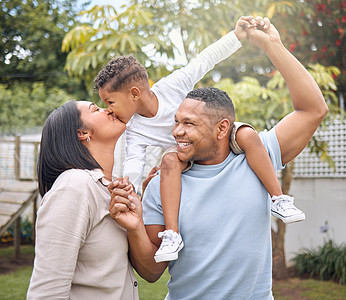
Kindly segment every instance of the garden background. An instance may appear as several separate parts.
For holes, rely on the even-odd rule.
[[[278,29],[285,45],[309,70],[321,88],[329,107],[330,112],[319,130],[301,156],[287,166],[279,175],[285,192],[301,199],[298,206],[306,212],[308,219],[300,224],[286,226],[280,221],[273,220],[273,275],[275,280],[291,280],[291,258],[305,247],[313,250],[323,246],[320,256],[329,250],[337,258],[340,249],[342,258],[339,270],[336,263],[331,267],[316,259],[312,265],[340,271],[336,278],[346,278],[345,227],[346,198],[345,187],[346,174],[345,84],[345,47],[346,1],[316,0],[259,1],[215,0],[187,1],[177,0],[159,1],[149,0],[113,1],[37,0],[3,0],[0,5],[0,26],[2,33],[0,44],[0,132],[2,137],[11,137],[16,135],[39,134],[42,125],[50,112],[71,98],[92,100],[103,106],[92,88],[92,80],[105,63],[115,56],[132,53],[147,67],[151,84],[187,62],[205,47],[232,29],[240,15],[257,15],[268,16]],[[287,89],[282,78],[264,55],[244,42],[243,49],[216,67],[199,82],[197,86],[216,86],[229,93],[235,104],[238,119],[252,124],[259,130],[271,128],[286,114],[292,110]],[[11,157],[10,150],[1,159],[1,179],[7,177],[11,169],[7,164]],[[303,270],[318,278],[327,273],[316,268]],[[160,151],[154,149],[150,152],[148,165],[155,163]],[[123,144],[118,146],[117,174],[121,174],[121,153]],[[291,282],[288,288],[293,294],[295,283]],[[3,244],[10,238],[10,231]]]

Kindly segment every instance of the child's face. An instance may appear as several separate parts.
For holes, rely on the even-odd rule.
[[[110,92],[107,88],[107,85],[99,89],[99,95],[102,100],[107,106],[109,111],[116,117],[126,124],[131,118],[136,111],[132,99],[130,91],[113,92],[115,91]]]

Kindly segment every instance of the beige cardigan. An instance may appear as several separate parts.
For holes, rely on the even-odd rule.
[[[132,268],[128,259],[128,245],[126,231],[122,228],[110,217],[108,209],[110,198],[110,194],[105,186],[100,181],[104,174],[99,170],[90,171],[73,169],[64,172],[58,177],[50,191],[45,195],[38,211],[36,230],[36,253],[33,273],[27,295],[27,299],[98,299],[102,300],[113,299],[138,300],[138,285]]]

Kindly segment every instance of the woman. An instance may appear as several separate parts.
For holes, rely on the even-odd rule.
[[[136,279],[128,259],[128,250],[127,233],[109,215],[110,194],[106,187],[112,179],[115,143],[125,129],[126,125],[113,116],[106,110],[98,108],[94,103],[83,101],[71,101],[51,113],[43,128],[38,166],[39,191],[43,198],[37,217],[36,255],[33,272],[26,299],[138,299],[138,291]]]

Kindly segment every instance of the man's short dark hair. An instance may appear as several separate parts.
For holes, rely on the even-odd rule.
[[[221,117],[230,119],[233,123],[235,119],[235,111],[233,103],[231,99],[227,93],[219,89],[211,87],[203,87],[205,88],[200,88],[192,91],[187,94],[186,98],[193,99],[205,102],[205,107],[208,109],[213,109],[217,111],[221,119]]]
[[[94,90],[98,90],[106,84],[110,82],[112,91],[118,91],[125,87],[129,84],[135,82],[144,81],[148,82],[148,76],[147,72],[145,68],[135,57],[131,55],[125,56],[120,56],[108,62],[108,63],[98,74],[94,81]]]

